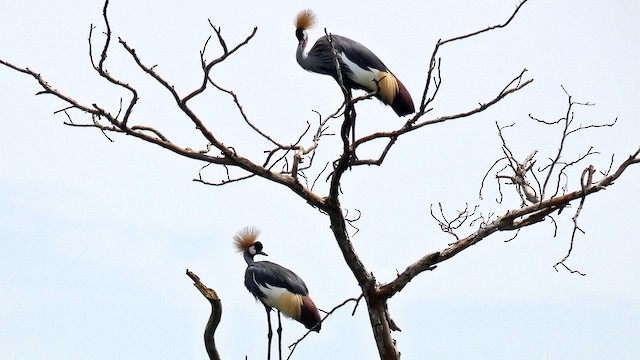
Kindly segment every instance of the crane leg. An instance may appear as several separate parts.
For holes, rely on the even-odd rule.
[[[282,360],[282,340],[281,336],[282,334],[281,315],[279,310],[278,313],[278,326],[277,330],[278,336],[278,346],[279,356],[279,360]]]
[[[266,307],[265,306],[267,316],[268,324],[268,343],[267,360],[270,360],[271,350],[272,330],[270,316],[270,309]]]

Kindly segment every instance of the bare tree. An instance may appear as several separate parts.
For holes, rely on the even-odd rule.
[[[613,126],[616,122],[587,125],[577,124],[574,117],[574,108],[591,104],[575,101],[568,92],[566,113],[554,120],[540,119],[530,114],[531,120],[541,125],[560,128],[560,139],[557,148],[547,159],[539,160],[537,148],[523,159],[518,159],[509,145],[508,132],[515,124],[496,124],[503,154],[485,174],[479,196],[493,183],[500,195],[497,202],[507,202],[507,194],[518,196],[503,215],[484,214],[475,206],[468,206],[449,216],[441,204],[430,212],[443,231],[455,239],[445,248],[423,254],[392,279],[378,280],[367,265],[359,257],[352,243],[351,235],[356,217],[350,216],[341,204],[341,180],[347,171],[357,171],[362,166],[381,166],[398,141],[405,135],[439,123],[459,120],[486,111],[533,82],[524,68],[502,87],[473,107],[437,117],[429,117],[442,84],[440,49],[507,27],[527,1],[523,0],[503,23],[459,36],[437,41],[430,56],[424,77],[424,86],[416,113],[395,129],[367,134],[351,139],[351,125],[356,121],[356,104],[377,95],[373,92],[353,98],[343,84],[344,103],[335,113],[327,115],[318,114],[317,120],[291,141],[283,142],[259,128],[244,111],[240,99],[233,91],[218,84],[212,75],[212,69],[233,56],[254,38],[258,28],[253,28],[242,42],[231,45],[227,43],[219,27],[210,22],[213,34],[205,43],[200,53],[201,81],[198,87],[182,93],[137,54],[135,48],[121,37],[116,40],[110,26],[107,0],[103,9],[105,36],[102,46],[96,46],[95,26],[91,27],[88,39],[92,66],[103,79],[130,94],[117,109],[108,109],[97,103],[84,104],[53,87],[36,71],[1,60],[0,64],[35,78],[42,88],[38,94],[53,95],[65,104],[58,112],[66,116],[65,125],[98,129],[109,139],[115,134],[125,134],[158,146],[184,157],[205,162],[203,170],[209,166],[221,168],[226,177],[219,181],[211,180],[202,170],[194,181],[213,186],[221,186],[255,177],[261,178],[284,186],[328,218],[333,235],[343,257],[362,291],[360,296],[337,304],[336,308],[364,299],[380,359],[398,359],[400,354],[391,333],[399,329],[388,310],[388,301],[406,287],[413,279],[497,232],[514,231],[514,238],[521,229],[548,219],[555,224],[555,217],[572,215],[573,229],[566,254],[554,267],[582,274],[566,265],[575,237],[582,231],[578,221],[587,197],[610,186],[632,165],[640,163],[640,148],[618,163],[612,158],[608,169],[598,169],[584,163],[597,149],[590,148],[577,158],[565,159],[567,141],[586,131]],[[139,96],[138,89],[107,71],[107,58],[115,43],[128,53],[133,62],[171,96],[187,122],[194,124],[207,147],[202,149],[180,146],[163,130],[141,122],[133,116]],[[251,158],[245,154],[255,149],[242,149],[226,143],[224,134],[210,130],[209,125],[191,106],[191,101],[212,91],[226,94],[235,106],[248,131],[258,135],[268,145],[263,149],[263,156]],[[339,156],[327,162],[317,161],[316,152],[324,144],[323,140],[334,132],[330,124],[332,119],[340,119],[341,127],[335,133],[339,134],[341,147]],[[217,299],[190,273],[200,290],[212,303],[214,321],[220,310],[212,301]],[[377,156],[357,158],[356,151],[366,146],[377,149]],[[220,55],[211,61],[207,59],[213,41],[219,46]],[[580,179],[571,179],[569,169],[583,167]],[[315,185],[326,180],[328,185],[326,193],[318,193]],[[474,230],[464,234],[463,225],[471,226]],[[213,339],[213,331],[208,327],[207,339]],[[576,202],[578,206],[570,211],[565,209]],[[211,345],[208,341],[207,348],[212,359]]]

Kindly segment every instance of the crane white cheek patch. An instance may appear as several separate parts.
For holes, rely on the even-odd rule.
[[[377,86],[374,80],[377,76],[380,71],[376,69],[364,69],[360,67],[349,59],[344,53],[339,53],[340,59],[342,63],[349,67],[352,73],[348,75],[350,80],[365,87],[370,91],[377,91]]]

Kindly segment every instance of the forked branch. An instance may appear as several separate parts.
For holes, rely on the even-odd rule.
[[[629,166],[640,163],[640,147],[638,150],[629,156],[627,160],[621,163],[614,173],[600,180],[575,191],[514,210],[510,211],[490,222],[471,234],[455,242],[443,250],[429,253],[410,265],[392,281],[380,287],[379,295],[387,298],[402,290],[414,277],[425,271],[433,269],[436,264],[449,259],[492,234],[498,231],[506,231],[515,230],[543,221],[546,216],[565,207],[575,200],[582,200],[588,196],[604,189],[618,179]]]
[[[576,200],[582,201],[574,217],[574,236],[579,230],[577,219],[586,197],[611,185],[630,166],[640,162],[640,149],[597,182],[591,169],[585,174],[578,190],[561,193],[550,185],[565,175],[565,169],[578,163],[595,152],[590,149],[572,162],[561,162],[559,155],[551,158],[551,164],[542,171],[554,171],[556,175],[545,175],[540,182],[535,174],[536,150],[523,159],[518,159],[508,147],[499,126],[504,156],[493,166],[502,167],[498,181],[509,181],[516,187],[521,200],[521,206],[502,215],[483,217],[480,225],[470,234],[463,236],[457,234],[463,224],[472,223],[476,208],[468,207],[450,217],[443,210],[432,212],[444,231],[455,236],[456,240],[444,249],[426,254],[409,266],[390,282],[381,285],[359,257],[350,239],[348,228],[351,223],[340,202],[342,178],[347,171],[361,165],[380,165],[401,136],[429,125],[470,117],[484,111],[532,83],[533,79],[526,78],[526,68],[477,105],[451,114],[433,118],[426,117],[442,83],[439,52],[442,46],[507,26],[527,1],[521,1],[505,22],[478,31],[437,42],[429,60],[423,95],[417,113],[395,130],[375,133],[352,140],[356,118],[355,104],[376,95],[371,93],[353,99],[341,78],[340,64],[334,50],[339,84],[344,96],[344,108],[341,131],[341,153],[320,172],[330,171],[328,195],[320,196],[299,181],[309,168],[321,138],[330,134],[327,121],[338,116],[339,111],[327,117],[320,116],[316,128],[308,123],[291,143],[277,140],[261,129],[248,116],[235,93],[215,82],[212,75],[212,68],[246,45],[254,38],[257,28],[235,46],[228,46],[220,28],[209,22],[223,54],[210,61],[206,59],[207,47],[212,36],[205,43],[200,54],[202,77],[196,88],[184,95],[179,93],[171,82],[157,72],[155,66],[149,66],[125,40],[120,37],[118,42],[134,62],[170,95],[184,116],[187,124],[195,126],[201,136],[199,148],[206,146],[206,150],[197,151],[176,145],[169,133],[146,124],[131,125],[138,97],[137,90],[108,72],[106,60],[111,48],[112,31],[107,16],[107,0],[103,12],[106,29],[106,40],[96,60],[92,52],[93,25],[89,36],[91,63],[100,76],[130,94],[129,103],[121,104],[115,115],[96,103],[82,104],[48,84],[37,72],[0,60],[0,64],[33,77],[43,89],[39,94],[51,94],[63,102],[63,112],[69,117],[68,126],[93,127],[107,133],[123,133],[162,147],[182,156],[204,162],[197,181],[210,185],[224,185],[257,176],[284,186],[329,217],[331,229],[343,257],[361,288],[381,359],[396,359],[400,356],[390,333],[397,328],[388,312],[387,300],[403,289],[414,278],[425,271],[433,270],[439,262],[445,261],[496,232],[517,230],[544,220]],[[259,134],[268,145],[261,160],[253,160],[242,156],[243,151],[225,143],[222,134],[212,132],[207,126],[211,124],[190,108],[190,100],[212,88],[230,96],[249,131]],[[361,145],[378,140],[384,142],[379,156],[369,159],[357,159],[354,151]],[[199,290],[212,302],[211,323],[216,323],[214,300],[220,301],[194,274],[189,273]],[[227,175],[219,182],[206,181],[201,172],[212,164]],[[75,124],[69,115],[71,109],[88,114],[92,117],[86,124]],[[579,130],[597,126],[571,128],[572,111],[565,118],[563,139]],[[229,169],[241,170],[242,175],[234,176]],[[214,325],[211,330],[204,339],[213,338]],[[556,265],[569,268],[564,264],[565,258]],[[579,105],[569,100],[570,106]]]
[[[355,141],[353,147],[356,148],[366,143],[377,140],[386,138],[388,142],[381,155],[376,159],[366,159],[354,161],[352,165],[381,165],[390,148],[397,140],[402,135],[416,130],[428,125],[432,125],[444,122],[466,118],[484,111],[490,108],[511,94],[517,92],[533,82],[533,79],[526,79],[524,76],[527,70],[525,68],[521,73],[514,78],[499,92],[494,97],[483,103],[479,103],[478,106],[459,113],[446,115],[431,119],[419,121],[425,113],[418,113],[401,127],[393,131],[377,132],[363,137]]]

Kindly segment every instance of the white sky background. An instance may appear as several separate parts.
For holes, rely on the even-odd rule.
[[[244,225],[259,226],[269,259],[289,267],[305,279],[318,306],[326,311],[359,291],[330,234],[328,219],[285,188],[257,179],[216,189],[192,182],[202,164],[131,138],[112,134],[112,144],[97,130],[64,127],[65,115],[51,113],[65,106],[50,96],[32,96],[39,88],[33,79],[1,67],[0,130],[0,359],[206,359],[201,336],[210,308],[183,272],[189,267],[222,296],[224,311],[216,342],[224,359],[263,359],[266,344],[264,310],[243,287],[244,260],[231,247],[231,236]],[[344,208],[361,210],[360,232],[352,238],[362,259],[379,281],[387,281],[426,252],[443,249],[450,240],[429,216],[429,205],[442,202],[450,212],[476,202],[481,177],[502,153],[494,122],[517,125],[505,133],[520,160],[537,148],[540,162],[556,152],[560,129],[545,128],[528,120],[527,113],[552,120],[565,114],[567,100],[561,84],[579,101],[591,101],[597,106],[577,109],[578,123],[591,124],[619,119],[616,127],[584,132],[570,143],[566,158],[584,153],[592,144],[601,153],[576,168],[569,187],[578,187],[578,173],[589,163],[604,171],[613,153],[617,165],[639,146],[638,111],[639,8],[633,1],[530,1],[509,27],[441,49],[443,85],[432,116],[465,110],[492,97],[526,66],[535,83],[479,116],[428,127],[400,139],[381,168],[358,168],[344,176]],[[569,265],[588,274],[585,278],[552,268],[569,247],[571,208],[562,214],[557,238],[550,221],[522,231],[515,241],[504,243],[513,233],[497,234],[419,277],[389,302],[391,314],[403,331],[393,334],[405,359],[512,359],[516,358],[627,359],[640,356],[640,302],[637,230],[638,168],[632,168],[612,187],[588,198],[579,223],[587,233],[578,237]],[[133,121],[158,128],[184,147],[204,148],[192,125],[174,109],[170,97],[135,66],[116,41],[119,35],[183,94],[198,86],[200,79],[198,52],[211,32],[207,19],[222,27],[228,45],[243,40],[255,25],[260,29],[250,44],[213,70],[213,77],[238,94],[248,115],[259,126],[285,143],[297,138],[306,121],[316,121],[315,109],[326,116],[341,103],[341,94],[331,78],[305,72],[296,64],[293,18],[301,8],[314,8],[321,24],[310,33],[312,42],[327,29],[360,41],[380,56],[419,102],[427,66],[435,41],[503,22],[515,8],[517,1],[450,2],[351,2],[261,2],[167,1],[141,5],[114,0],[109,8],[114,39],[107,66],[111,73],[139,88],[141,96]],[[52,2],[28,1],[3,3],[0,13],[0,58],[39,71],[52,85],[84,103],[96,102],[116,112],[120,96],[129,95],[101,80],[89,65],[87,43],[89,24],[96,24],[94,43],[102,46],[101,0]],[[339,311],[296,349],[295,359],[371,359],[377,356],[364,305],[351,318],[352,305]],[[268,146],[246,128],[228,97],[212,91],[192,103],[210,127],[228,145],[249,156],[258,156]],[[358,104],[358,133],[397,127],[402,121],[375,100]],[[501,214],[520,203],[511,195],[503,206],[494,203],[495,185],[491,181],[481,211]],[[284,344],[289,344],[304,333],[302,326],[286,319]],[[338,138],[321,143],[321,158],[337,153]],[[208,50],[208,60],[219,54],[214,37]],[[82,113],[71,113],[76,123],[89,121]],[[207,170],[211,181],[219,180],[223,173]],[[461,236],[475,230],[464,227]]]

